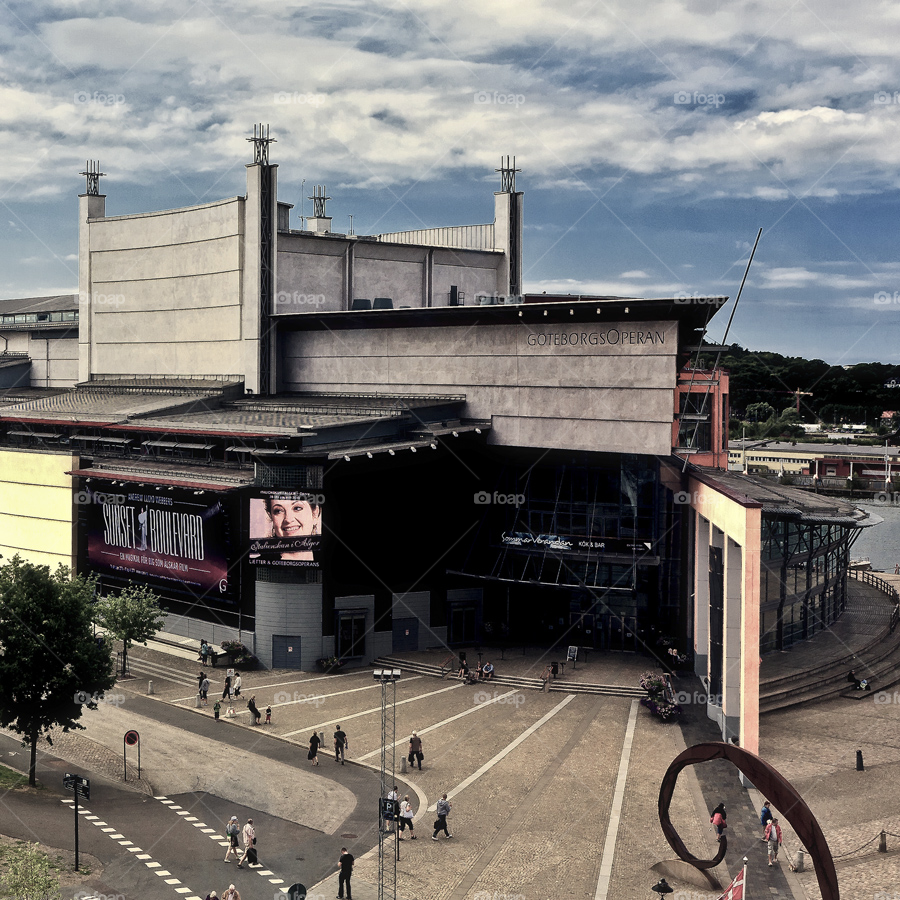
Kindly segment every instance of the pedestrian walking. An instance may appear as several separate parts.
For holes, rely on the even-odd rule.
[[[212,889],[206,897],[205,900],[218,900],[218,896],[216,891]]]
[[[727,828],[726,818],[727,814],[723,803],[720,803],[714,810],[712,815],[710,821],[715,827],[717,835],[717,841],[720,841],[725,829]]]
[[[339,872],[339,876],[337,900],[343,900],[345,887],[346,889],[346,900],[352,900],[351,885],[351,878],[354,860],[353,855],[348,851],[346,847],[342,847],[338,864]]]
[[[767,841],[768,849],[768,866],[772,867],[778,860],[778,852],[783,840],[782,830],[777,818],[773,817],[771,821],[766,827],[765,837]]]
[[[400,805],[399,831],[402,834],[407,826],[409,829],[412,840],[418,839],[414,833],[413,814],[412,806],[409,799],[409,795],[405,795],[404,799]],[[401,837],[398,837],[398,840],[405,840]]]
[[[248,701],[247,706],[253,718],[252,725],[257,726],[260,724],[261,715],[255,703],[255,695],[252,695]]]
[[[242,682],[242,675],[238,672],[235,676],[233,683],[232,691],[234,698],[240,698]]]
[[[208,693],[210,686],[209,678],[205,677],[201,683],[200,688],[200,692],[201,704],[208,707]]]
[[[397,785],[394,785],[392,790],[388,793],[385,804],[384,811],[384,818],[386,823],[396,821],[399,817],[399,797]]]
[[[233,851],[237,859],[239,855],[238,850],[238,836],[240,832],[237,816],[232,816],[226,826],[225,830],[226,838],[229,842],[229,844],[224,861],[229,863]]]
[[[265,712],[266,717],[265,720],[265,724],[271,724],[271,715],[272,711],[270,705],[267,705]]]
[[[763,806],[760,813],[760,823],[765,830],[766,827],[774,818],[770,808],[769,800],[764,800]],[[767,840],[764,833],[762,838],[763,842]]]
[[[204,680],[208,677],[205,672],[201,670],[198,674],[198,692],[200,692],[202,688],[202,684]]]
[[[339,724],[335,726],[334,739],[335,761],[344,764],[345,751],[349,746],[346,734]]]
[[[314,766],[318,766],[318,761],[317,756],[320,740],[317,733],[313,732],[309,742],[308,760],[310,760]]]
[[[240,895],[236,888],[235,888],[234,884],[230,884],[228,888],[223,895],[222,900],[241,900]]]
[[[422,763],[424,756],[422,749],[422,740],[414,730],[409,741],[408,763],[411,769],[417,760],[420,772],[422,768]]]
[[[226,674],[222,696],[222,700],[231,700],[231,677]]]
[[[453,837],[448,828],[447,818],[453,805],[447,800],[447,794],[443,793],[441,798],[437,803],[436,807],[437,819],[434,824],[434,832],[431,840],[438,841],[438,832],[443,831],[448,839]]]
[[[221,704],[218,699],[213,706],[214,716],[215,720],[218,721],[220,717]]]
[[[244,861],[247,860],[252,851],[253,858],[248,860],[248,864],[256,861],[256,852],[255,848],[256,842],[256,833],[253,824],[253,818],[248,818],[247,822],[242,830],[242,838],[244,846],[244,851],[238,863],[238,868],[243,868]]]

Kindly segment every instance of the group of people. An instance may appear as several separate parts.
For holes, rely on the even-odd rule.
[[[764,829],[762,840],[767,844],[768,858],[768,866],[772,867],[778,860],[778,853],[783,841],[783,833],[778,819],[772,814],[769,800],[764,800],[763,806],[760,813],[760,823]],[[727,815],[724,803],[720,803],[713,811],[710,820],[716,831],[716,840],[720,842],[727,826]]]
[[[218,655],[218,653],[213,646],[204,639],[201,640],[199,654],[199,658],[202,664],[206,665],[208,661],[215,668]]]
[[[392,790],[388,793],[384,806],[384,813],[385,827],[390,827],[391,823],[396,822],[398,829],[398,840],[405,841],[403,835],[408,828],[412,841],[417,839],[414,830],[414,812],[408,793],[401,802],[399,798],[398,786],[394,785]],[[432,840],[437,842],[439,834],[442,830],[448,840],[452,836],[447,822],[452,806],[448,799],[447,793],[443,793],[436,806],[437,818],[434,822]]]
[[[483,664],[479,663],[475,671],[471,672],[468,666],[465,653],[459,654],[459,665],[457,677],[463,678],[470,683],[475,683],[479,681],[492,679],[495,671],[493,664],[488,660]]]
[[[226,833],[229,843],[224,862],[229,862],[231,853],[234,852],[236,859],[238,855],[238,835],[241,833],[245,851],[238,861],[238,868],[242,868],[246,859],[249,866],[258,862],[256,847],[257,840],[252,818],[248,818],[246,825],[240,830],[237,816],[232,816],[226,826]],[[343,900],[346,890],[346,900],[352,900],[351,880],[354,858],[346,847],[342,847],[338,862],[339,876],[338,899]],[[240,893],[232,882],[220,900],[241,900]],[[206,900],[219,900],[217,893],[214,889],[207,895]]]
[[[340,724],[336,724],[333,736],[333,742],[335,757],[335,761],[344,766],[345,761],[345,753],[349,748],[349,742],[346,734],[343,730]],[[318,750],[322,740],[317,732],[313,732],[309,740],[309,744],[308,759],[313,766],[318,766]]]
[[[239,825],[237,816],[232,816],[226,825],[225,830],[226,838],[229,842],[224,861],[229,862],[233,852],[238,862],[238,868],[242,868],[245,860],[250,864],[257,862],[256,844],[257,840],[252,817],[248,819],[242,830]],[[243,853],[239,857],[239,835],[241,836],[244,848]]]

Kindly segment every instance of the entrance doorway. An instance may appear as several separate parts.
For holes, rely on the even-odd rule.
[[[449,610],[448,633],[448,642],[452,645],[457,644],[468,644],[476,642],[476,605],[462,604],[453,604]]]
[[[598,646],[602,649],[617,652],[636,652],[638,648],[637,633],[637,620],[635,616],[620,616],[612,614],[605,614],[600,617],[599,629],[600,633]]]
[[[352,657],[360,657],[365,656],[366,612],[340,612],[338,616],[336,635],[336,655],[341,659]]]
[[[393,652],[408,652],[418,650],[418,632],[419,620],[415,617],[410,617],[406,618],[395,618],[392,623],[393,633]]]
[[[276,669],[301,669],[301,636],[272,635],[272,667]]]

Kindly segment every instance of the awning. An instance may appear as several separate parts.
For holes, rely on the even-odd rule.
[[[208,480],[191,480],[183,476],[179,478],[168,478],[136,472],[124,473],[119,471],[91,468],[89,469],[78,469],[67,472],[66,474],[87,479],[92,478],[138,484],[148,484],[169,487],[179,487],[197,490],[206,490],[220,492],[225,492],[237,490],[250,484],[252,482],[240,483],[219,482]]]

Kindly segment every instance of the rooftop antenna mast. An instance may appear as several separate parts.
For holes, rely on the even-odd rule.
[[[332,199],[326,195],[326,189],[325,185],[316,185],[314,188],[314,194],[307,199],[313,200],[313,218],[326,218],[326,201]]]
[[[91,195],[99,195],[99,178],[107,173],[100,172],[100,161],[86,160],[85,170],[78,174],[80,174],[86,177],[86,194]]]
[[[276,139],[269,137],[269,125],[258,124],[254,126],[254,133],[252,138],[246,139],[254,144],[254,164],[269,165],[269,155],[268,150],[269,144],[276,142]]]
[[[501,173],[501,192],[510,193],[515,193],[515,177],[516,173],[522,170],[516,168],[516,160],[515,156],[501,157],[501,167],[494,171]]]

